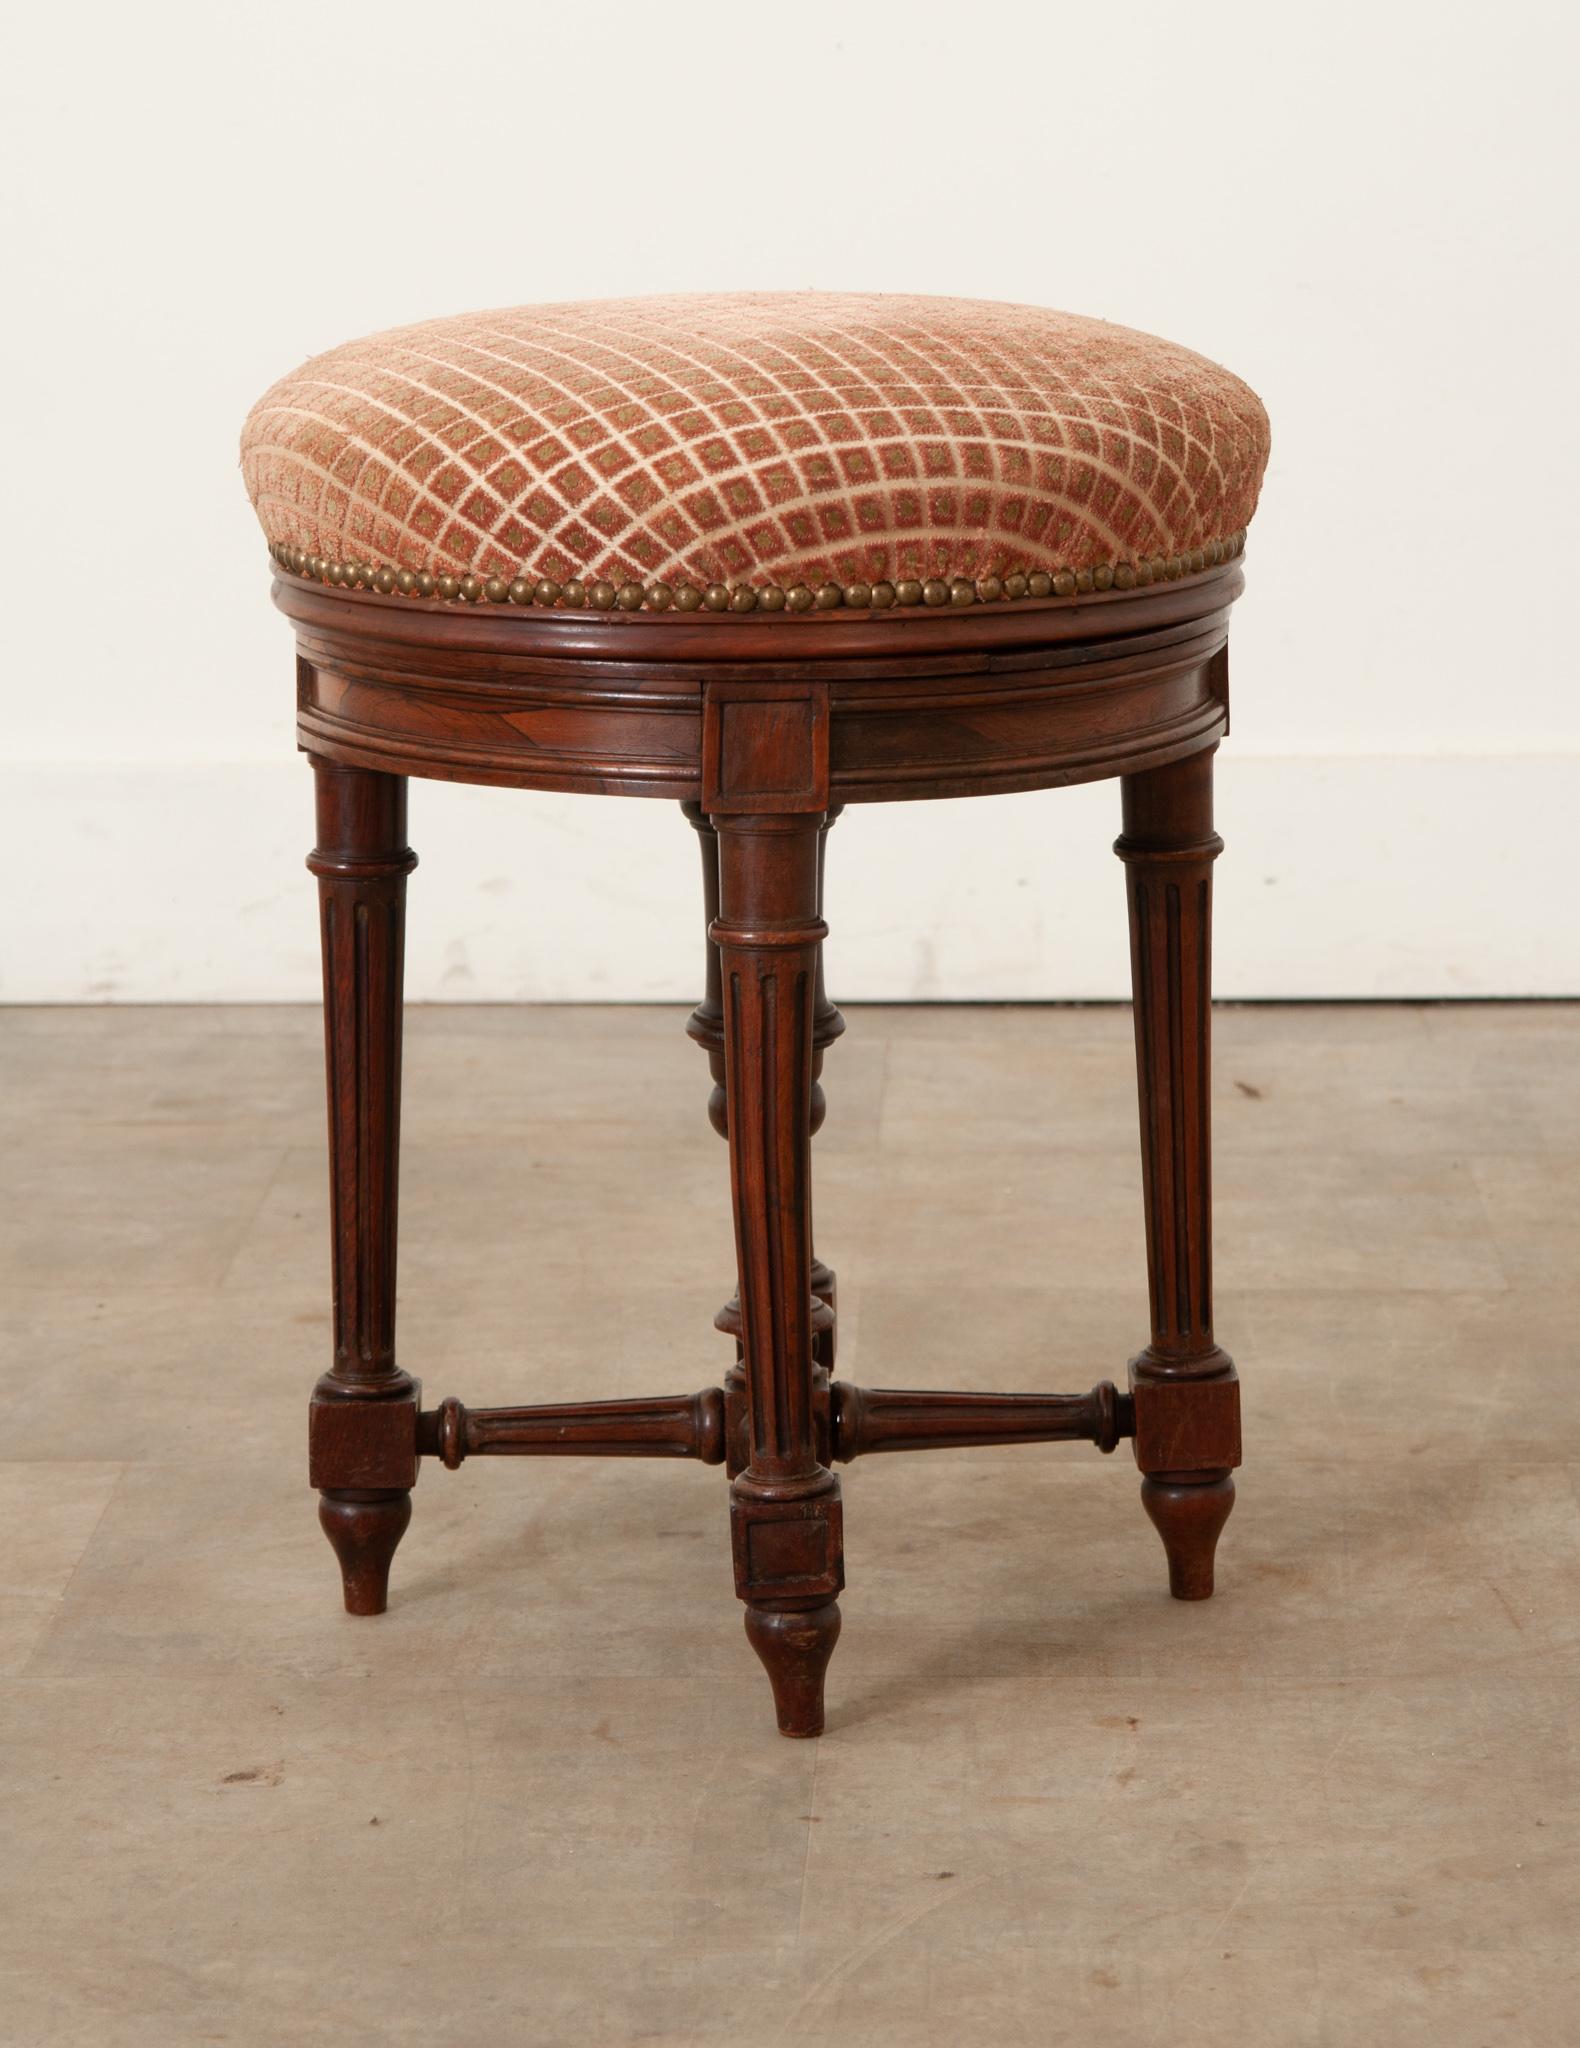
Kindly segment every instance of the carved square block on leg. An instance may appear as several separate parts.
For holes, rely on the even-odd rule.
[[[1241,1464],[1239,1380],[1232,1365],[1209,1378],[1161,1378],[1150,1376],[1141,1360],[1131,1360],[1129,1376],[1135,1419],[1134,1452],[1137,1466],[1143,1473],[1229,1470]]]
[[[827,687],[819,684],[774,686],[764,683],[709,682],[704,699],[701,772],[703,809],[709,816],[736,813],[772,814],[821,812],[827,807],[829,790],[829,707]]]
[[[416,1482],[420,1466],[417,1442],[420,1382],[410,1381],[394,1396],[351,1396],[315,1390],[309,1406],[309,1484],[319,1490],[410,1489]]]
[[[806,1500],[762,1501],[731,1494],[732,1547],[737,1595],[749,1603],[770,1604],[834,1599],[844,1585],[842,1503],[837,1480],[832,1488]]]

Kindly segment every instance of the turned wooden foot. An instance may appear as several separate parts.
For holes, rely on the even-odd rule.
[[[841,1616],[837,1601],[806,1611],[780,1611],[749,1605],[745,1609],[746,1634],[769,1676],[780,1734],[794,1738],[817,1737],[824,1729],[824,1681],[827,1667],[840,1632]]]
[[[1179,1600],[1205,1600],[1214,1592],[1214,1562],[1216,1545],[1234,1504],[1235,1487],[1228,1471],[1184,1474],[1149,1474],[1142,1479],[1141,1494],[1144,1508],[1160,1534],[1167,1554],[1171,1595]]]
[[[319,1520],[340,1564],[346,1612],[356,1615],[377,1615],[387,1610],[389,1570],[397,1547],[412,1518],[410,1490],[325,1490],[320,1493]]]

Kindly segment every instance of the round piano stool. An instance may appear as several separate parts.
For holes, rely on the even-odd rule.
[[[1131,1446],[1177,1599],[1207,1599],[1240,1458],[1238,1379],[1212,1318],[1209,1084],[1213,754],[1228,728],[1227,626],[1266,452],[1265,415],[1238,379],[1166,343],[1035,309],[801,295],[532,309],[401,331],[309,363],[259,403],[244,438],[244,462],[297,646],[297,732],[316,779],[332,1195],[333,1359],[310,1399],[310,1476],[353,1614],[381,1613],[420,1464],[499,1455],[659,1456],[725,1466],[737,1591],[786,1736],[819,1735],[844,1577],[840,1466],[866,1453],[1063,1440]],[[687,1025],[711,1068],[710,1122],[728,1144],[738,1291],[715,1320],[736,1350],[722,1383],[688,1395],[473,1410],[451,1397],[430,1408],[395,1354],[395,1287],[408,778],[675,801],[702,849],[705,990]],[[836,1379],[837,1288],[813,1243],[811,1141],[824,1116],[823,1059],[846,1025],[823,985],[823,880],[831,826],[846,805],[995,795],[1118,777],[1131,947],[1150,1328],[1123,1381],[1068,1395],[866,1389]]]

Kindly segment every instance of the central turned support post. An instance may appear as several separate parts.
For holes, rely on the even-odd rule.
[[[1143,1471],[1142,1502],[1164,1541],[1174,1597],[1203,1600],[1213,1592],[1215,1545],[1234,1503],[1232,1468],[1240,1463],[1239,1387],[1233,1361],[1216,1343],[1213,1331],[1210,1106],[1212,864],[1223,846],[1213,827],[1213,751],[1122,779],[1123,831],[1115,846],[1127,870],[1151,1325],[1150,1343],[1130,1363],[1137,1465]]]
[[[700,802],[686,801],[680,807],[698,836],[702,861],[704,906],[707,934],[704,996],[687,1020],[687,1034],[707,1052],[713,1085],[708,1104],[709,1123],[722,1138],[728,1136],[728,1103],[724,1049],[722,983],[718,948],[711,933],[719,908],[719,856],[717,831]],[[827,1105],[821,1078],[826,1048],[845,1031],[845,1018],[826,992],[823,953],[819,948],[814,993],[814,1055],[810,1129],[814,1136],[825,1121]],[[814,1353],[818,1366],[831,1375],[837,1356],[837,1282],[835,1273],[813,1252],[810,1269],[810,1290],[827,1311],[814,1325]],[[828,831],[844,807],[830,804],[819,824],[817,914],[823,916]],[[716,1318],[718,1328],[739,1339],[739,1303],[732,1299]],[[740,1394],[738,1372],[731,1376],[731,1393]]]
[[[340,1561],[347,1612],[372,1615],[385,1610],[390,1563],[411,1516],[410,1490],[417,1477],[418,1384],[395,1362],[395,1313],[405,880],[417,861],[406,841],[406,779],[315,759],[318,840],[308,862],[320,892],[329,1135],[333,1290],[333,1364],[313,1388],[309,1425],[309,1482],[320,1490],[320,1521]]]

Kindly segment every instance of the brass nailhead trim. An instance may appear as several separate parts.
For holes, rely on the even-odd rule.
[[[571,609],[736,613],[908,607],[963,607],[982,603],[1070,597],[1111,590],[1127,591],[1204,572],[1242,554],[1246,538],[1244,530],[1198,549],[1170,556],[1154,555],[1074,571],[1018,570],[971,579],[960,577],[818,585],[706,585],[651,583],[534,579],[524,572],[514,577],[441,574],[356,562],[333,561],[281,542],[269,544],[270,557],[285,571],[329,586],[444,601]]]

